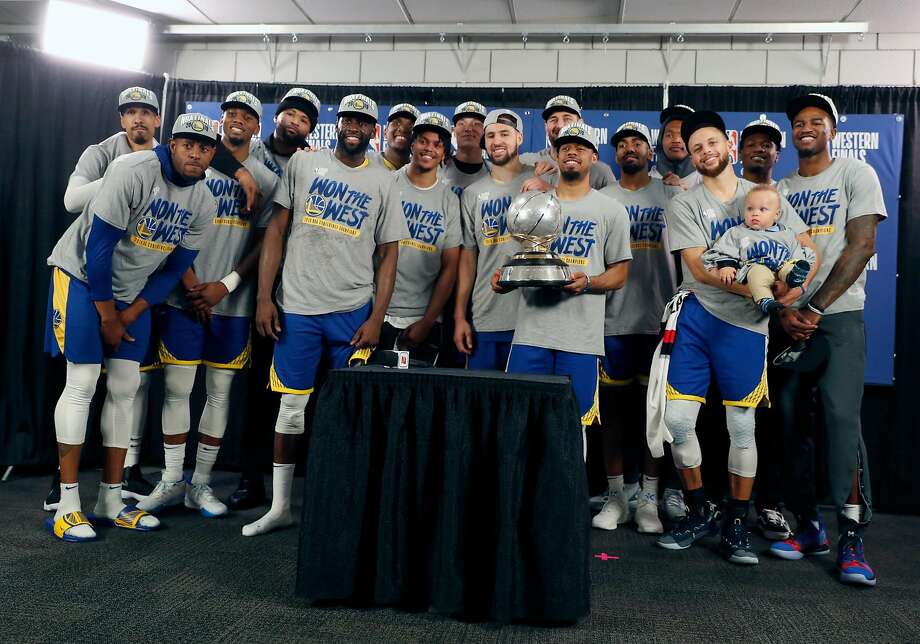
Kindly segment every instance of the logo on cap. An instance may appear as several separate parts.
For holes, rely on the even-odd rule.
[[[462,112],[473,112],[478,111],[478,105],[475,103],[467,103],[462,105],[459,111]]]
[[[572,136],[580,136],[585,133],[583,129],[577,126],[571,126],[565,130],[564,134]]]
[[[572,98],[565,96],[557,96],[550,100],[547,107],[560,106],[571,106],[576,102]]]
[[[365,100],[357,98],[350,101],[349,105],[357,109],[364,109],[366,106]]]
[[[240,92],[241,93],[232,94],[228,97],[229,101],[238,102],[244,104],[249,104],[249,98],[244,93]]]
[[[145,98],[145,96],[143,92],[137,89],[134,89],[129,93],[128,98],[132,100],[139,100]]]

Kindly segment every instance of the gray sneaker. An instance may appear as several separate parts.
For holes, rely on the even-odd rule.
[[[688,512],[681,489],[665,488],[664,492],[661,499],[661,509],[667,518],[672,523],[676,523],[685,517]]]
[[[171,482],[160,480],[149,495],[144,499],[137,503],[137,508],[151,513],[160,511],[161,509],[182,504],[186,489],[185,480]]]
[[[701,512],[688,512],[686,516],[682,517],[674,527],[656,540],[656,545],[665,549],[678,550],[689,548],[694,542],[706,536],[715,535],[718,531],[717,523],[719,512],[716,506],[708,501]]]

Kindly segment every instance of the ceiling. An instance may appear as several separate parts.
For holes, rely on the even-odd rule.
[[[88,4],[127,7],[133,12],[140,10],[159,23],[220,24],[351,24],[374,23],[406,24],[421,23],[493,23],[509,25],[516,23],[642,23],[695,22],[714,23],[741,22],[813,22],[868,21],[872,32],[920,32],[920,2],[910,0],[361,0],[85,0]],[[33,26],[42,23],[46,0],[0,1],[0,25]]]

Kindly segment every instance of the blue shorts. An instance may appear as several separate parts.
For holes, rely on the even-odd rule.
[[[163,314],[162,327],[159,348],[159,357],[162,364],[181,365],[193,365],[204,364],[208,366],[225,369],[241,369],[247,366],[250,360],[251,347],[250,342],[250,317],[236,317],[213,314],[208,322],[201,324],[192,312],[167,305]]]
[[[598,386],[599,380],[598,357],[593,355],[573,353],[514,343],[508,359],[507,373],[513,373],[543,375],[569,375],[578,402],[583,425],[591,425],[598,417]]]
[[[134,339],[133,343],[123,339],[117,351],[104,346],[100,331],[100,319],[87,285],[54,266],[49,291],[44,349],[53,357],[63,354],[67,360],[76,364],[102,364],[104,359],[122,359],[142,363],[149,350],[151,330],[151,315],[148,309],[126,330]],[[116,301],[116,310],[124,310],[130,304]]]
[[[280,312],[281,333],[275,346],[272,365],[270,371],[270,387],[272,391],[294,394],[307,394],[312,393],[321,362],[334,369],[347,366],[353,354],[360,353],[365,361],[370,356],[371,350],[356,350],[350,343],[358,329],[369,317],[371,310],[371,302],[348,312],[339,312],[317,315],[303,315]]]
[[[677,321],[676,334],[668,372],[667,399],[705,401],[711,375],[714,375],[726,406],[755,407],[769,403],[766,373],[767,336],[722,321],[706,311],[695,297],[691,296],[684,301]]]
[[[605,355],[603,359],[600,377],[601,384],[608,385],[626,385],[637,379],[642,386],[647,386],[649,373],[654,353],[659,342],[659,337],[655,335],[643,334],[630,334],[605,336]]]
[[[474,336],[474,346],[473,353],[467,358],[467,368],[479,370],[494,370],[505,371],[514,333],[513,331],[483,332],[476,332]]]

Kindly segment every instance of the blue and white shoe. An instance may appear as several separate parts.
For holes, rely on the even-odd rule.
[[[875,586],[877,581],[874,571],[865,558],[863,541],[861,536],[853,531],[849,531],[840,538],[838,545],[838,553],[837,564],[841,583]]]
[[[769,551],[772,555],[789,560],[799,560],[806,556],[819,555],[827,555],[830,551],[830,544],[823,520],[819,519],[817,528],[809,521],[802,521],[793,536],[785,540],[771,543]]]
[[[666,549],[677,550],[689,548],[694,542],[706,536],[718,534],[718,524],[719,512],[716,505],[707,501],[702,512],[689,511],[687,515],[680,519],[674,528],[657,539],[655,544]]]
[[[224,515],[228,512],[228,507],[215,496],[211,487],[206,484],[193,484],[189,483],[186,487],[184,503],[186,507],[190,509],[199,510],[202,516],[206,518],[212,518]]]

